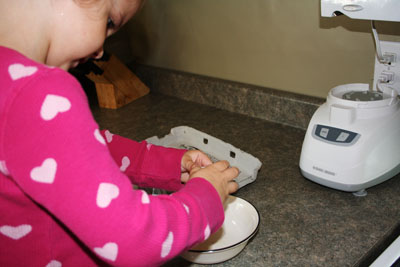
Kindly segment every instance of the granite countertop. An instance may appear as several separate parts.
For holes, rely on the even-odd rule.
[[[93,113],[101,128],[106,128],[115,133],[136,140],[142,140],[155,135],[161,137],[169,133],[171,128],[184,125],[192,127],[216,137],[257,157],[263,164],[256,181],[240,189],[235,195],[252,203],[259,211],[261,218],[259,231],[242,252],[236,257],[217,266],[347,266],[362,265],[362,260],[382,243],[398,225],[400,221],[400,175],[381,184],[369,189],[367,197],[356,197],[352,194],[338,191],[321,186],[302,177],[299,171],[299,159],[305,130],[246,116],[160,94],[151,93],[117,110],[100,109],[93,106]],[[164,266],[196,266],[178,257]]]

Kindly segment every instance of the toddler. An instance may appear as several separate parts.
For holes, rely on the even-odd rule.
[[[101,57],[104,39],[119,29],[143,4],[137,0],[0,0],[0,254],[0,266],[46,266],[50,267],[71,266],[157,266],[176,256],[193,245],[206,239],[222,225],[224,218],[223,203],[229,194],[237,190],[237,185],[233,180],[238,174],[238,170],[232,167],[225,161],[214,163],[202,152],[167,148],[136,142],[99,129],[90,112],[86,96],[80,84],[66,71],[91,57]],[[151,196],[142,190],[132,190],[132,183],[144,187],[156,187],[175,192],[170,195]]]

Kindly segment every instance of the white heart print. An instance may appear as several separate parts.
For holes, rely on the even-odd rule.
[[[60,96],[49,94],[45,97],[45,99],[41,107],[40,114],[43,120],[44,120],[48,121],[53,119],[60,113],[68,111],[71,107],[71,103],[70,102],[67,98]]]
[[[28,77],[32,75],[38,70],[37,67],[33,66],[26,66],[16,63],[18,64],[13,64],[9,66],[8,70],[9,74],[12,79],[13,80],[17,80],[21,78]]]
[[[62,266],[61,262],[60,262],[56,260],[53,260],[49,262],[46,266],[47,267],[62,267]]]
[[[108,143],[112,143],[111,142],[113,138],[113,134],[107,130],[105,132],[106,139]]]
[[[122,159],[122,164],[120,168],[121,171],[123,172],[129,167],[130,163],[130,161],[128,157],[126,156],[125,155]]]
[[[210,237],[211,229],[210,231],[210,227],[211,226],[207,225],[204,231],[204,240],[206,240]]]
[[[9,175],[8,169],[7,169],[5,161],[1,160],[0,161],[0,172],[7,176]]]
[[[31,232],[32,228],[32,226],[31,225],[23,224],[18,226],[12,227],[14,226],[5,225],[0,227],[0,233],[1,233],[6,236],[15,240],[17,240],[25,236]]]
[[[148,204],[150,203],[150,199],[148,195],[145,191],[142,190],[142,196],[141,200],[142,204]]]
[[[118,246],[116,243],[110,242],[108,243],[107,243],[102,247],[98,247],[94,248],[94,250],[97,254],[106,259],[113,261],[115,261],[117,257],[118,253]]]
[[[101,183],[99,186],[97,193],[96,202],[98,207],[102,208],[106,208],[110,205],[111,201],[119,196],[119,189],[116,185],[109,183]]]
[[[189,207],[187,205],[183,204],[183,205],[185,209],[188,214],[190,213]]]
[[[153,144],[148,143],[146,146],[147,150],[149,151],[151,149],[152,145]]]
[[[174,236],[172,232],[169,232],[169,233],[165,241],[163,242],[162,247],[161,253],[161,257],[164,258],[168,256],[171,250],[174,239]]]
[[[49,158],[45,160],[44,161],[41,166],[33,168],[30,173],[32,180],[42,183],[52,184],[54,181],[57,169],[57,163],[53,158]]]
[[[100,129],[95,129],[94,134],[95,137],[97,141],[101,142],[100,143],[105,145],[106,144],[104,139],[99,130]]]

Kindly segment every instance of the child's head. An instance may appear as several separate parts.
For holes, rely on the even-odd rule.
[[[91,57],[97,57],[101,55],[103,50],[103,45],[105,38],[115,32],[130,19],[141,6],[143,1],[141,0],[52,0],[53,21],[54,23],[50,36],[50,44],[46,60],[46,64],[60,67],[67,69],[74,67],[81,61]]]

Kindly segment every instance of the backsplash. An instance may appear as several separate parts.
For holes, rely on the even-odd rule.
[[[324,101],[324,99],[308,96],[267,88],[246,84],[177,71],[136,64],[130,64],[129,67],[152,91],[176,97],[181,99],[211,106],[225,110],[249,116],[287,125],[305,130],[314,112]]]

